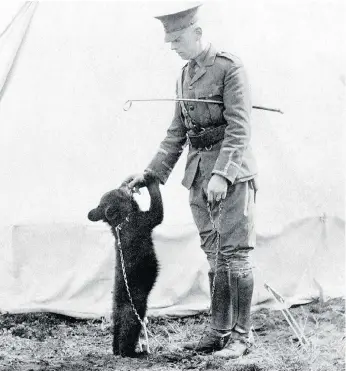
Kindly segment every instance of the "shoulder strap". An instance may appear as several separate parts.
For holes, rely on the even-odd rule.
[[[235,63],[242,63],[239,57],[228,52],[220,51],[215,54],[219,57],[223,57]]]
[[[178,98],[182,98],[182,84],[184,72],[184,68],[182,68],[180,74],[180,76],[179,76],[177,84],[178,84]]]

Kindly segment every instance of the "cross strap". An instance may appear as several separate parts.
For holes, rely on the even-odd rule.
[[[192,123],[191,119],[186,109],[184,101],[179,101],[181,108],[182,114],[183,112],[185,126],[189,129],[191,129],[195,126]],[[184,68],[182,68],[180,76],[178,79],[177,83],[178,91],[178,98],[183,98],[183,88],[182,90],[184,73]]]

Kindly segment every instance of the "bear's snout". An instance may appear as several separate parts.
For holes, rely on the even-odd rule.
[[[95,222],[101,220],[103,218],[102,211],[98,208],[96,208],[92,210],[88,213],[88,219],[91,221]]]

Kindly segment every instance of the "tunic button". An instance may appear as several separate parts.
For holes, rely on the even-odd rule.
[[[191,90],[193,87],[191,84],[188,88]]]
[[[194,106],[192,105],[190,105],[189,108],[192,112],[194,110]]]

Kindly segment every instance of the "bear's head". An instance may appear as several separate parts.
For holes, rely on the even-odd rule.
[[[123,222],[128,215],[139,210],[138,205],[134,199],[132,194],[126,187],[122,186],[121,187],[113,190],[103,195],[98,206],[90,211],[88,214],[88,219],[94,222],[102,220],[103,221],[114,227]]]

